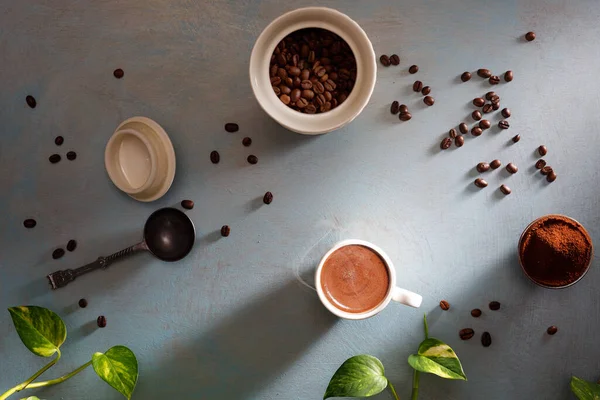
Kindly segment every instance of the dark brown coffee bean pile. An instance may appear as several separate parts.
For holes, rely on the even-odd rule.
[[[26,98],[26,102],[29,107],[33,109],[34,108],[37,106],[37,102],[35,98],[33,96],[29,95],[27,95]]]
[[[558,332],[558,328],[555,326],[551,326],[547,328],[547,333],[550,335],[554,335]]]
[[[409,72],[410,74],[414,74],[418,72],[419,71],[419,67],[416,65],[411,65],[409,68]]]
[[[322,113],[332,110],[345,101],[352,90],[356,81],[357,69],[356,61],[351,49],[346,42],[337,35],[329,31],[322,29],[309,28],[293,32],[281,41],[277,46],[271,58],[269,71],[271,84],[275,93],[283,103],[297,111],[309,114]],[[396,54],[391,57],[384,55],[380,59],[381,63],[386,66],[399,64],[400,60]]]
[[[220,160],[220,154],[216,151],[212,151],[210,154],[210,159],[213,164],[218,164]]]
[[[475,333],[473,329],[469,328],[465,328],[459,331],[459,336],[461,340],[469,340],[473,337]]]
[[[223,225],[225,226],[222,226],[220,231],[222,236],[224,237],[228,237],[230,234],[231,230],[229,226],[227,225]]]
[[[466,71],[460,77],[462,82],[466,82],[470,80],[472,76],[472,74],[470,72]]]
[[[58,259],[64,256],[65,252],[65,250],[61,248],[58,248],[53,251],[52,256],[53,259]]]
[[[253,155],[249,155],[247,158],[247,162],[252,165],[257,164],[258,160],[257,156]]]
[[[484,347],[488,347],[491,346],[492,342],[492,340],[491,336],[489,332],[484,332],[481,337],[481,342]]]
[[[232,133],[239,131],[239,125],[236,123],[226,123],[224,126],[224,128],[227,132]]]
[[[252,144],[252,139],[249,137],[244,137],[242,141],[243,146],[248,147]]]
[[[440,301],[440,308],[445,311],[449,310],[450,306],[449,302],[445,300],[441,300],[443,301]]]
[[[535,40],[536,38],[536,34],[533,32],[527,32],[525,35],[525,39],[530,42]]]
[[[475,317],[473,318],[478,318],[482,315],[482,311],[479,309],[474,309],[472,310],[471,311],[471,316]]]
[[[67,159],[71,161],[75,160],[77,157],[77,156],[76,152],[72,151],[68,151],[66,155]]]
[[[82,308],[86,308],[88,304],[87,300],[83,298],[78,301],[78,304],[81,309]]]
[[[189,210],[193,209],[195,204],[194,203],[192,200],[182,200],[181,202],[181,206],[185,209]]]
[[[76,249],[77,245],[77,241],[73,239],[69,240],[66,246],[66,249],[70,252],[72,252]]]
[[[29,219],[25,219],[23,223],[24,227],[28,229],[34,228],[37,224],[36,220],[31,218]]]
[[[500,309],[501,305],[498,301],[491,301],[489,304],[489,306],[490,310],[497,311]]]
[[[101,328],[103,328],[107,326],[107,320],[105,316],[99,316],[97,319],[97,326]]]
[[[61,136],[57,136],[54,141],[57,146],[61,146],[64,142],[64,138]]]
[[[118,68],[113,71],[113,74],[115,78],[120,79],[124,77],[124,71],[122,69]]]
[[[273,200],[273,194],[270,192],[266,192],[263,198],[264,205],[265,204],[271,204]]]

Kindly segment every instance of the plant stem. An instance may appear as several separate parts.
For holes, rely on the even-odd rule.
[[[426,314],[424,314],[424,327],[425,339],[427,339],[429,338],[428,325],[426,317]]]
[[[38,388],[41,387],[54,385],[62,382],[70,378],[79,373],[92,364],[92,359],[90,361],[84,364],[75,370],[70,373],[58,378],[51,380],[40,382],[33,383],[28,386],[28,389]]]
[[[60,359],[61,355],[60,349],[56,351],[57,356],[52,361],[42,368],[28,379],[25,381],[9,390],[0,396],[0,400],[4,400],[16,392],[23,390],[29,387],[30,383],[33,381],[50,368]]]
[[[414,369],[413,378],[413,384],[411,396],[411,400],[416,400],[418,399],[419,387],[419,382],[420,376],[419,371],[415,370]]]
[[[398,396],[392,383],[388,380],[388,384],[391,391],[393,395],[395,400],[400,400],[399,396]]]

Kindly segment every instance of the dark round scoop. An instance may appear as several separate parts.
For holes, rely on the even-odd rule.
[[[195,229],[193,224],[186,214],[179,210],[172,208],[162,208],[151,214],[146,223],[144,229],[144,240],[150,252],[159,259],[170,262],[179,260],[185,257],[191,250],[195,241]]]

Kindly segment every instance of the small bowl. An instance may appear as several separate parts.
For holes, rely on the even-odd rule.
[[[251,54],[249,70],[251,84],[255,96],[263,110],[285,128],[302,134],[313,135],[327,133],[345,126],[357,117],[368,103],[375,86],[377,69],[375,53],[372,44],[364,31],[356,22],[346,15],[330,8],[318,7],[309,7],[295,10],[282,15],[269,24],[257,39]],[[347,42],[353,53],[357,64],[357,78],[354,86],[347,99],[342,104],[330,111],[318,114],[306,114],[296,111],[282,103],[274,93],[270,82],[269,71],[270,59],[277,44],[290,33],[307,28],[321,28],[333,32]]]
[[[589,234],[583,225],[574,219],[565,215],[557,214],[548,214],[536,219],[527,226],[520,236],[518,244],[518,253],[519,263],[523,272],[532,282],[541,287],[549,289],[563,289],[574,285],[582,279],[586,275],[590,268],[594,255],[594,249],[592,240]],[[582,275],[574,281],[562,286],[552,286],[542,283],[531,277],[524,266],[524,263],[522,259],[522,249],[525,237],[532,227],[541,221],[555,217],[566,219],[581,228],[581,232],[586,236],[590,244],[590,259]]]

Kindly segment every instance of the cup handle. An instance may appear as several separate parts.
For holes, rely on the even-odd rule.
[[[411,307],[418,308],[421,306],[422,300],[422,296],[416,293],[397,287],[392,288],[392,300],[403,304]]]

